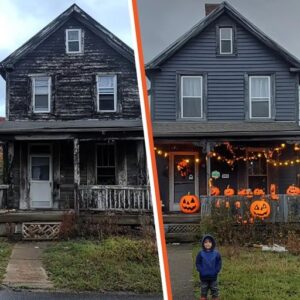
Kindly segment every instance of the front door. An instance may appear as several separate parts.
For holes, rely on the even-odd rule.
[[[174,153],[170,153],[170,167],[169,165],[170,174],[169,179],[170,177],[170,211],[180,211],[179,206],[180,198],[184,195],[189,193],[199,196],[198,164],[196,161],[197,157],[197,153],[191,152],[178,152]]]
[[[30,200],[31,208],[52,208],[52,192],[51,159],[51,155],[47,155],[43,154],[39,155],[35,154],[30,156],[30,168],[29,172],[30,184]]]

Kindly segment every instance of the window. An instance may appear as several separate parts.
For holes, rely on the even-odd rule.
[[[97,168],[97,184],[106,185],[112,185],[116,184],[116,176],[115,171],[116,173],[115,158],[115,145],[113,144],[98,144],[97,147],[96,170]]]
[[[36,113],[46,113],[50,112],[50,91],[51,81],[50,77],[34,77],[32,78],[33,94],[33,111]]]
[[[233,54],[233,32],[232,27],[221,27],[219,28],[220,46],[220,54]]]
[[[181,76],[181,95],[180,99],[181,105],[181,118],[203,118],[203,98],[202,93],[203,87],[202,89],[203,83],[203,76]]]
[[[98,75],[97,78],[97,110],[101,112],[114,112],[116,111],[117,91],[117,80],[116,75]]]
[[[249,92],[250,106],[249,104],[250,119],[271,118],[271,80],[270,76],[249,76]]]
[[[67,29],[66,32],[66,52],[69,53],[78,53],[82,52],[81,49],[81,30],[79,29]]]

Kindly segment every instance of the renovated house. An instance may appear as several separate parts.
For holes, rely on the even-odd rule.
[[[268,37],[227,3],[223,2],[219,5],[206,5],[207,16],[146,65],[147,76],[151,83],[151,106],[161,197],[165,213],[169,214],[179,211],[179,201],[182,196],[189,193],[199,196],[203,204],[222,198],[225,189],[229,186],[235,190],[235,196],[240,190],[259,189],[269,197],[271,184],[275,185],[276,191],[280,199],[276,204],[281,208],[272,211],[272,219],[280,220],[288,218],[284,207],[293,201],[285,194],[290,185],[300,186],[300,172],[299,81],[300,61]],[[300,219],[298,210],[297,218]]]
[[[48,221],[47,216],[60,215],[65,210],[73,209],[78,213],[84,210],[108,212],[137,212],[150,211],[151,207],[146,168],[146,162],[137,82],[133,51],[123,42],[74,4],[0,63],[0,72],[6,83],[6,120],[0,124],[0,138],[3,146],[4,164],[4,177],[2,209],[16,209],[18,216],[27,214],[26,221],[40,221],[38,216],[43,215],[42,221]],[[8,221],[2,216],[2,222]]]

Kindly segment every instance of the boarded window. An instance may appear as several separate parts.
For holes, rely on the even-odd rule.
[[[67,29],[66,32],[66,52],[69,53],[80,53],[81,51],[81,30],[79,29]]]
[[[202,93],[203,95],[202,89],[203,91],[202,84],[203,80],[202,76],[182,76],[181,79],[181,118],[203,118],[203,98]]]
[[[232,27],[221,27],[219,28],[220,44],[220,54],[232,54],[233,52],[233,34]]]
[[[116,75],[98,75],[97,78],[97,104],[98,108],[97,110],[101,112],[115,112],[116,110],[116,102],[117,88]]]
[[[33,111],[36,112],[50,112],[50,84],[51,82],[50,77],[34,77],[33,80]]]
[[[98,145],[97,146],[97,154],[96,152],[97,158],[96,162],[97,176],[97,184],[104,185],[115,185],[116,183],[116,175],[115,154],[115,145],[113,144],[100,144]]]
[[[250,118],[271,118],[271,97],[270,76],[250,76],[249,79],[250,80],[249,85],[249,90],[250,96],[249,94],[250,104]]]

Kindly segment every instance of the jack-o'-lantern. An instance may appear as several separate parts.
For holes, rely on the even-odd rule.
[[[253,193],[252,193],[251,189],[241,189],[240,191],[239,189],[238,195],[241,196],[249,198],[252,198],[253,197]]]
[[[180,207],[181,212],[188,214],[196,213],[200,208],[200,202],[199,198],[195,195],[190,195],[190,193],[188,193],[188,194],[181,197],[179,205]]]
[[[293,196],[299,195],[300,193],[300,189],[294,185],[290,185],[292,186],[289,186],[286,192],[286,194]]]
[[[250,212],[253,217],[256,218],[264,220],[266,218],[268,218],[271,212],[270,204],[263,199],[260,200],[257,200],[252,202],[250,206]]]
[[[228,201],[225,202],[225,207],[228,208],[230,208],[230,202]]]
[[[271,184],[270,187],[270,191],[271,199],[275,201],[279,200],[279,196],[280,195],[276,194],[276,186],[275,184]]]
[[[218,187],[214,186],[213,185],[210,189],[210,195],[213,196],[219,196],[220,194],[220,189]]]
[[[241,207],[241,202],[240,201],[236,201],[235,203],[235,207],[236,209],[240,209]]]
[[[215,203],[215,207],[218,208],[220,208],[221,204],[220,206],[220,200],[218,199]]]
[[[257,188],[255,190],[254,188],[253,194],[256,196],[261,196],[265,195],[265,193],[263,189]]]
[[[226,189],[224,191],[224,195],[227,196],[233,196],[235,192],[234,189],[229,187],[229,184]]]

